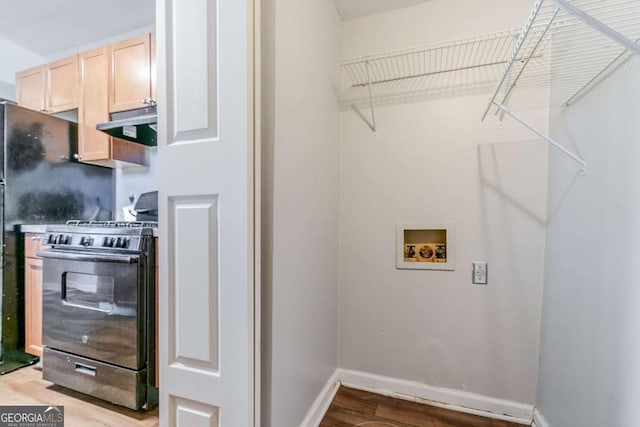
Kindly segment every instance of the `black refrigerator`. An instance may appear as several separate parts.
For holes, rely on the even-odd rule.
[[[0,327],[0,375],[34,362],[36,358],[24,353],[24,238],[19,227],[24,224],[51,224],[62,223],[70,219],[111,220],[114,212],[114,185],[113,170],[106,168],[76,162],[78,127],[75,123],[6,103],[0,103],[0,222],[2,226],[0,264],[2,268],[0,302],[1,318]]]

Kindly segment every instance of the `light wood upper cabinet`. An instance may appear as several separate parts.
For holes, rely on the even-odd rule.
[[[100,51],[100,55],[107,55],[107,81],[103,80],[102,69],[100,73],[100,80],[107,92],[107,111],[111,113],[141,108],[155,104],[156,95],[155,68],[155,34],[147,34],[119,42],[90,52],[93,56],[89,59],[86,54],[76,55],[16,73],[17,102],[20,106],[47,113],[56,113],[80,108],[82,93],[83,67],[96,65],[82,64],[83,61],[96,62],[95,52]],[[101,115],[103,111],[101,107],[96,113]],[[104,58],[100,58],[101,66]],[[84,83],[88,81],[85,76]]]
[[[78,109],[78,160],[110,167],[148,164],[145,146],[112,137],[96,129],[96,125],[110,120],[110,113],[142,108],[155,104],[155,34],[146,34],[20,72],[16,74],[17,101],[20,106],[43,112],[52,113]]]
[[[79,108],[78,107],[78,88],[79,84],[78,71],[78,54],[73,56],[51,63],[45,65],[45,91],[46,97],[45,108],[47,113],[55,113]]]
[[[71,110],[78,108],[78,56],[74,55],[67,58],[20,72],[16,74],[17,103],[21,106],[34,110],[49,113],[54,113]]]
[[[96,129],[96,124],[109,121],[108,96],[108,50],[105,46],[79,55],[80,75],[80,99],[78,116],[79,124],[78,153],[82,161],[89,161],[100,160],[109,158],[110,152],[110,136]]]
[[[144,146],[113,138],[107,134],[96,129],[97,124],[107,122],[109,118],[109,48],[103,47],[79,55],[80,75],[80,99],[78,115],[79,123],[79,139],[78,149],[79,161],[98,164],[105,166],[115,166],[120,162],[136,164],[145,164],[146,159]]]
[[[151,91],[151,38],[150,33],[114,44],[109,47],[110,70],[109,95],[109,109],[111,113],[145,107],[152,98]]]
[[[39,66],[16,73],[16,99],[18,104],[23,107],[38,111],[45,111],[45,66]]]

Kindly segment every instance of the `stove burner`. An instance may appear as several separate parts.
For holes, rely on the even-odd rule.
[[[97,228],[158,228],[158,223],[154,221],[101,221],[79,220],[70,220],[66,222],[66,225],[75,226]]]

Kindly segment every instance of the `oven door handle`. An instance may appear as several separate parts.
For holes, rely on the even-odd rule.
[[[41,250],[36,252],[36,255],[43,258],[57,259],[75,261],[106,262],[131,264],[139,262],[140,255],[101,254],[93,253],[84,253],[60,251],[48,250]]]

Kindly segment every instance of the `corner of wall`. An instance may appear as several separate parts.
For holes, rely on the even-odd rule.
[[[534,409],[533,416],[533,422],[532,427],[551,427],[550,425],[544,417],[537,407]]]
[[[4,37],[0,37],[0,57],[2,57],[2,66],[0,69],[0,82],[11,82],[15,83],[15,74],[19,71],[33,67],[44,63],[44,58],[41,56],[23,47]],[[15,94],[11,98],[15,98]]]
[[[6,82],[0,81],[0,99],[10,100],[11,101],[15,101],[16,95],[16,89],[14,85]]]

